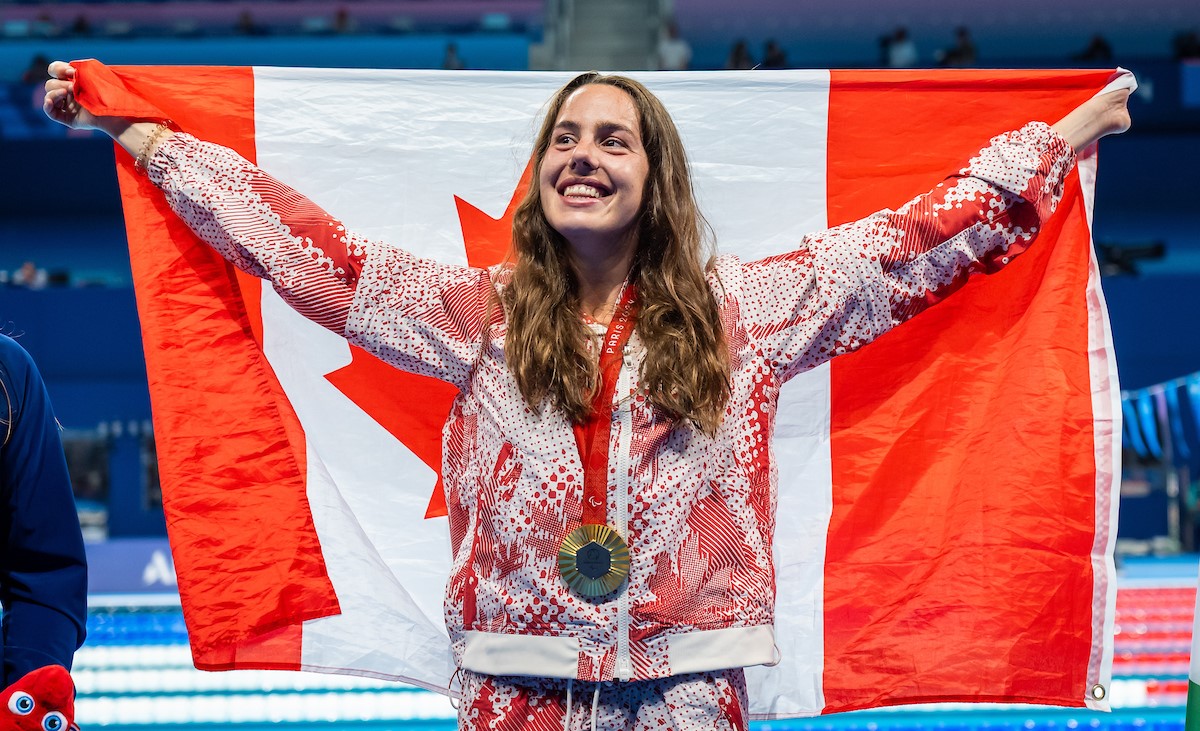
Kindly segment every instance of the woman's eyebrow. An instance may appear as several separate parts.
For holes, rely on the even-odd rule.
[[[636,136],[637,134],[634,130],[627,125],[619,122],[611,121],[602,121],[595,124],[594,128],[599,132],[611,133],[612,132],[624,132]],[[569,120],[559,120],[555,126],[555,130],[563,130],[577,133],[582,128],[579,123]]]
[[[634,136],[638,134],[631,128],[623,123],[615,122],[601,122],[596,125],[596,130],[607,132],[624,132]]]

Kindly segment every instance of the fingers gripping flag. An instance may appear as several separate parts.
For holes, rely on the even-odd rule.
[[[1083,153],[1058,210],[1028,253],[994,276],[972,278],[955,295],[866,348],[792,380],[782,392],[776,437],[780,475],[776,541],[778,666],[749,669],[754,717],[794,716],[908,702],[963,700],[1032,702],[1105,708],[1110,673],[1119,393],[1089,228],[1096,156]],[[390,677],[445,692],[453,671],[440,613],[450,545],[437,475],[441,462],[440,428],[454,393],[448,385],[392,370],[288,309],[270,289],[231,269],[188,232],[123,153],[118,162],[148,364],[165,505],[194,659],[202,669],[289,668]],[[81,61],[79,97],[94,112],[173,120],[186,131],[237,150],[363,234],[451,263],[492,265],[507,248],[512,211],[528,181],[531,142],[544,101],[568,76],[564,74],[207,68],[113,68]],[[902,204],[958,168],[992,136],[1033,119],[1053,121],[1112,82],[1114,71],[791,72],[638,74],[673,113],[691,157],[698,197],[723,249],[750,259],[787,251],[806,233]]]

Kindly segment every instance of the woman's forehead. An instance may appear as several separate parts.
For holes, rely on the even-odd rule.
[[[568,122],[587,127],[608,123],[626,127],[640,133],[639,114],[633,99],[626,91],[610,84],[598,84],[594,83],[582,86],[571,93],[564,102],[555,120],[556,125]]]

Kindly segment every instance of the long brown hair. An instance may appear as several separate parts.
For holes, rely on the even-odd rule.
[[[553,96],[535,143],[533,180],[513,219],[513,253],[516,259],[510,283],[502,296],[509,320],[504,354],[526,402],[535,409],[547,398],[574,423],[585,421],[591,410],[591,400],[600,383],[597,356],[588,346],[591,334],[581,319],[577,279],[569,260],[568,242],[550,225],[543,212],[539,184],[541,168],[561,108],[571,93],[588,84],[606,84],[627,92],[638,111],[643,146],[647,153],[649,170],[638,226],[638,243],[630,279],[638,286],[641,310],[635,327],[647,351],[639,373],[648,399],[674,418],[690,421],[707,434],[715,433],[729,397],[729,357],[717,304],[705,280],[705,269],[713,255],[707,227],[696,203],[687,159],[678,131],[663,104],[640,83],[626,77],[591,72],[575,77]]]

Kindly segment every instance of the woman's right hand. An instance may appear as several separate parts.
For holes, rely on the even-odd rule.
[[[161,142],[169,138],[172,134],[165,121],[149,121],[113,116],[98,116],[85,109],[77,100],[74,94],[76,71],[68,62],[56,61],[49,65],[48,72],[51,77],[45,84],[46,92],[43,103],[43,110],[50,119],[73,129],[98,129],[111,137],[143,166],[150,158]]]
[[[76,129],[88,129],[97,127],[97,118],[80,105],[74,96],[75,70],[69,63],[62,61],[53,61],[47,69],[51,78],[45,82],[46,92],[43,103],[43,110],[49,118],[68,127]]]

